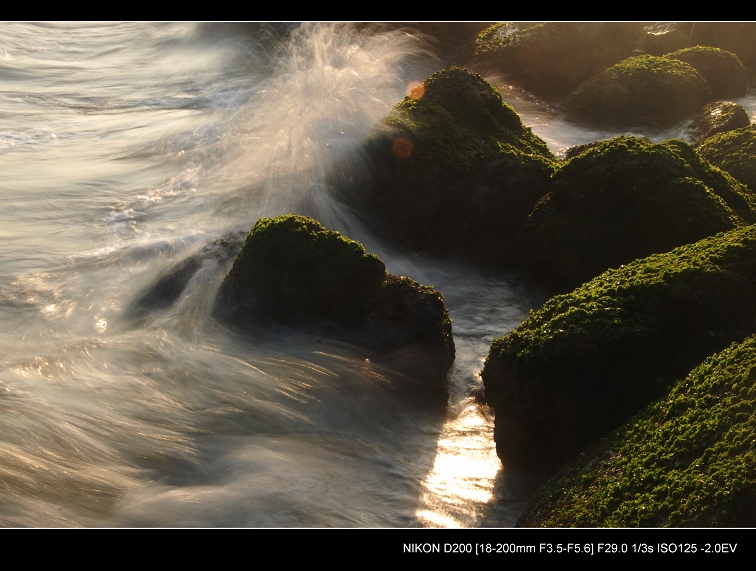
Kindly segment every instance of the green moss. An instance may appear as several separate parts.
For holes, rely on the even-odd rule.
[[[508,335],[493,341],[482,375],[487,395],[496,413],[495,439],[504,465],[533,465],[552,469],[581,447],[613,429],[666,391],[670,384],[707,356],[756,330],[756,224],[717,235],[607,271],[568,294],[556,295]]]
[[[676,59],[647,55],[642,55],[625,59],[582,83],[565,100],[562,108],[566,115],[574,120],[618,127],[647,126],[661,128],[670,126],[695,114],[711,99],[711,90],[706,80],[688,63]]]
[[[316,220],[295,213],[271,218],[260,218],[251,229],[219,291],[217,315],[225,321],[249,330],[267,330],[281,327],[291,327],[311,334],[324,335],[368,348],[382,358],[401,353],[405,359],[391,365],[414,378],[431,381],[420,387],[422,397],[445,403],[447,398],[446,375],[455,355],[451,321],[441,293],[431,286],[422,285],[408,277],[387,274],[384,263],[375,255],[367,253],[361,244],[325,227]],[[432,388],[432,394],[425,392],[422,387]]]
[[[475,55],[480,56],[488,53],[497,51],[505,47],[518,43],[521,39],[521,35],[544,29],[545,23],[536,23],[530,24],[524,23],[500,22],[490,26],[478,34],[475,44]]]
[[[363,316],[365,299],[378,291],[386,276],[385,265],[377,256],[367,253],[361,244],[323,226],[313,219],[294,214],[269,218],[262,218],[252,227],[222,287],[222,293],[230,297],[241,313],[250,312],[261,318],[284,323],[308,322],[327,318],[347,324],[355,322]]]
[[[558,162],[545,143],[523,124],[514,109],[502,101],[500,92],[477,74],[463,68],[451,67],[434,74],[394,108],[372,133],[366,146],[371,171],[369,179],[342,186],[345,201],[368,213],[370,221],[391,240],[401,246],[445,256],[463,255],[469,259],[502,261],[511,258],[514,233],[546,191]]]
[[[731,52],[737,55],[752,75],[756,67],[756,25],[752,22],[697,22],[693,25],[690,37],[690,45],[714,46]]]
[[[556,291],[568,291],[605,270],[651,254],[664,251],[740,225],[756,221],[756,196],[730,176],[700,158],[692,148],[681,140],[671,140],[657,144],[635,137],[622,136],[596,143],[564,163],[553,175],[551,192],[539,202],[523,225],[520,234],[523,265]]]
[[[481,77],[463,68],[452,67],[433,74],[411,95],[395,106],[392,112],[382,123],[393,130],[392,139],[402,135],[414,140],[412,160],[432,164],[441,164],[467,167],[472,169],[483,161],[493,160],[502,152],[509,150],[542,157],[544,161],[554,161],[555,159],[544,141],[532,133],[531,129],[524,127],[519,116],[513,108],[502,100],[500,92]]]
[[[707,81],[711,89],[711,99],[722,99],[740,97],[746,95],[747,83],[747,73],[745,67],[735,54],[715,47],[699,46],[693,46],[664,55],[665,58],[680,60],[689,64]]]
[[[661,57],[645,54],[626,59],[607,69],[606,76],[621,81],[653,80],[663,77],[673,77],[694,84],[699,84],[701,78],[694,66],[683,60],[667,55]],[[682,56],[688,52],[678,52]]]
[[[753,527],[756,523],[753,507],[756,502],[756,337],[751,336],[708,358],[674,386],[670,392],[562,470],[538,492],[518,523],[524,526],[567,527]]]
[[[716,135],[707,139],[698,146],[696,150],[705,160],[727,172],[735,178],[748,186],[752,191],[756,192],[756,126],[751,125]]]

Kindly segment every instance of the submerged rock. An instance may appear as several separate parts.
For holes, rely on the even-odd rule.
[[[608,128],[648,127],[663,128],[670,127],[700,111],[712,98],[710,86],[704,77],[691,65],[678,59],[653,56],[647,54],[626,59],[583,82],[562,102],[561,109],[570,120]]]
[[[756,439],[756,375],[756,336],[750,336],[705,360],[674,386],[670,392],[562,469],[537,492],[517,522],[516,527],[648,527],[753,528],[756,523]]]
[[[442,294],[430,286],[421,285],[410,278],[387,274],[384,263],[375,255],[367,253],[361,244],[323,226],[317,221],[304,216],[292,214],[271,218],[261,218],[251,229],[219,291],[216,314],[226,322],[248,329],[286,328],[348,341],[368,348],[383,356],[397,355],[416,372],[432,377],[445,387],[445,376],[455,356],[451,324]],[[409,363],[408,354],[412,355],[413,362]]]
[[[125,312],[126,317],[130,319],[139,319],[151,312],[166,310],[173,306],[182,295],[192,279],[206,263],[216,264],[226,262],[235,256],[244,238],[243,234],[229,233],[206,244],[199,252],[191,254],[173,266],[142,292],[128,307]]]
[[[461,68],[448,68],[433,75],[396,106],[376,127],[363,148],[370,172],[352,179],[343,174],[351,169],[340,167],[334,168],[333,185],[338,188],[341,200],[364,214],[365,221],[386,239],[402,247],[447,256],[461,256],[479,261],[503,261],[511,259],[514,236],[538,199],[545,194],[557,162],[544,141],[523,125],[514,109],[502,101],[500,92],[478,75]]]
[[[756,331],[756,224],[717,235],[607,271],[568,294],[554,296],[513,331],[493,342],[482,373],[487,399],[496,414],[494,434],[498,456],[506,468],[526,468],[552,472],[587,445],[625,423],[633,415],[665,393],[672,384],[708,356]]]
[[[756,221],[756,196],[740,183],[701,159],[691,147],[680,139],[655,144],[637,137],[619,136],[607,141],[593,143],[568,161],[553,175],[550,192],[540,200],[522,227],[519,237],[522,265],[552,292],[568,291],[605,270],[654,253],[662,252],[725,230]]]

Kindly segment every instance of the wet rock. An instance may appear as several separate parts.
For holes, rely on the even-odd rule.
[[[651,55],[661,56],[690,46],[690,34],[694,23],[686,22],[656,22],[645,27],[640,37],[638,48],[641,52]]]
[[[495,441],[503,466],[553,472],[586,446],[613,431],[646,406],[666,394],[670,387],[708,356],[756,332],[756,224],[717,235],[607,271],[568,294],[554,296],[513,331],[493,341],[482,374],[487,398],[495,413]]]
[[[756,74],[756,22],[695,22],[691,32],[690,45],[711,46],[720,48],[736,54],[747,69],[749,77],[753,78]]]
[[[626,59],[585,81],[566,97],[560,108],[570,120],[590,125],[617,129],[637,127],[667,128],[693,116],[712,100],[711,90],[706,79],[689,64],[673,58],[642,55]]]
[[[746,69],[740,60],[734,53],[714,47],[695,46],[676,51],[668,54],[663,57],[684,61],[691,65],[707,82],[711,90],[711,98],[716,99],[722,99],[743,97],[746,93],[748,83]]]
[[[158,278],[158,280],[139,295],[129,306],[125,313],[129,318],[140,318],[153,311],[160,311],[168,309],[174,305],[186,288],[192,278],[200,270],[204,264],[209,262],[214,264],[226,262],[236,255],[242,243],[244,235],[236,233],[229,233],[209,243],[199,252],[193,254],[180,261]]]
[[[734,178],[748,186],[752,191],[756,193],[756,126],[750,125],[712,136],[703,141],[696,149],[699,155],[712,164],[731,174]]]
[[[681,140],[672,140],[657,144],[635,137],[622,136],[592,144],[568,161],[553,175],[551,190],[536,206],[522,227],[519,237],[521,264],[540,282],[553,292],[569,291],[605,270],[657,252],[662,252],[725,230],[756,221],[756,196],[747,188],[700,158],[690,146]]]
[[[462,68],[448,68],[433,75],[401,102],[376,126],[362,150],[369,169],[363,175],[350,179],[343,173],[351,171],[347,166],[334,168],[333,185],[339,189],[340,199],[363,214],[366,222],[386,240],[399,246],[444,256],[461,256],[479,261],[499,262],[511,259],[514,235],[538,199],[546,193],[557,161],[544,142],[525,126],[513,108],[502,101],[500,92],[478,75]]]
[[[471,50],[468,65],[486,75],[495,73],[539,97],[552,101],[558,100],[567,95],[582,83],[610,66],[631,56],[636,48],[644,24],[639,22],[500,22],[481,32]]]
[[[451,324],[442,294],[431,286],[422,285],[407,277],[387,274],[384,263],[375,255],[367,253],[361,244],[323,226],[317,221],[304,216],[292,214],[269,218],[261,218],[251,229],[219,291],[216,313],[225,322],[248,330],[261,331],[279,328],[332,337],[371,349],[381,356],[401,355],[402,360],[412,371],[434,379],[445,390],[445,376],[455,356]],[[408,352],[412,354],[412,363],[407,358]]]
[[[753,373],[756,368],[756,336],[749,336],[707,359],[674,385],[671,391],[613,433],[585,451],[541,487],[518,519],[516,527],[709,528],[751,528],[756,526],[756,515],[751,507],[756,504],[756,487],[753,480],[756,451],[753,440],[756,429],[756,384]]]
[[[726,132],[750,125],[750,118],[747,112],[741,105],[728,101],[717,101],[706,105],[700,113],[693,118],[691,125],[691,136],[696,146],[700,145],[703,141],[717,134]]]

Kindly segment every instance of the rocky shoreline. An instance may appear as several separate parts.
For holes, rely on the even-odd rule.
[[[756,515],[743,507],[756,505],[756,442],[754,424],[756,382],[756,208],[754,127],[738,105],[726,100],[743,96],[756,71],[756,23],[564,23],[469,24],[465,29],[406,23],[408,33],[422,33],[450,55],[452,65],[426,79],[381,121],[364,143],[358,164],[338,164],[328,178],[336,197],[404,249],[465,258],[476,263],[521,269],[554,296],[517,328],[493,341],[483,372],[487,402],[495,414],[497,452],[506,468],[533,470],[552,476],[517,523],[522,526],[645,527],[753,527]],[[250,231],[218,296],[218,312],[228,323],[259,331],[279,325],[354,339],[383,355],[416,347],[413,374],[427,374],[429,395],[436,394],[454,357],[453,331],[442,293],[407,276],[389,276],[382,261],[352,240],[294,213],[258,221]],[[656,144],[624,135],[573,149],[560,160],[522,121],[483,74],[495,72],[559,110],[571,121],[613,127],[689,125],[697,140],[695,146],[678,138]]]

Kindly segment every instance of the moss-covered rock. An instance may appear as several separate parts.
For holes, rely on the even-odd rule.
[[[348,180],[344,173],[351,170],[338,165],[332,178],[341,200],[366,214],[366,221],[380,231],[385,238],[404,247],[442,255],[459,255],[478,260],[508,260],[512,256],[511,241],[538,199],[548,191],[550,177],[558,162],[545,143],[523,124],[514,109],[502,101],[500,92],[478,75],[462,68],[448,68],[434,74],[402,101],[375,128],[364,148],[370,172]]]
[[[690,45],[713,46],[729,51],[737,55],[746,68],[750,78],[756,77],[756,22],[696,22],[691,30]]]
[[[708,358],[672,388],[670,392],[560,471],[539,490],[518,520],[517,527],[702,527],[753,528],[756,524],[756,418],[756,337],[752,336]]]
[[[737,98],[745,95],[748,83],[746,69],[740,60],[734,53],[718,48],[707,46],[693,46],[670,53],[663,57],[680,60],[689,64],[707,81],[711,90],[711,98],[716,99]]]
[[[509,81],[543,98],[551,100],[561,99],[586,80],[616,63],[632,55],[645,24],[637,22],[547,22],[543,23],[501,22],[486,29],[479,34],[473,47],[469,65],[486,73],[498,73]]]
[[[216,313],[225,321],[246,328],[285,327],[346,340],[369,348],[382,355],[414,351],[416,360],[433,378],[444,377],[455,355],[450,320],[442,294],[430,286],[423,286],[411,279],[387,274],[384,263],[375,255],[367,253],[361,244],[323,226],[317,221],[304,216],[290,214],[271,218],[261,218],[251,229],[219,291]]]
[[[623,60],[582,83],[566,97],[561,107],[566,116],[572,120],[588,124],[614,128],[645,127],[666,128],[692,116],[701,110],[705,104],[712,100],[709,84],[691,65],[677,59],[647,55],[642,55]]]
[[[756,126],[750,125],[713,136],[702,142],[696,149],[701,157],[725,171],[748,186],[752,191],[756,192]]]
[[[324,318],[346,325],[355,325],[363,319],[366,302],[376,295],[386,277],[385,265],[377,256],[366,253],[362,245],[322,226],[319,222],[303,216],[289,215],[272,218],[261,218],[251,229],[220,291],[220,296],[234,306],[234,315],[239,319],[253,319],[296,326],[322,322]]]
[[[568,294],[554,296],[509,334],[494,340],[482,373],[486,396],[495,413],[495,440],[498,454],[506,468],[527,468],[552,471],[592,441],[604,436],[665,393],[672,384],[708,356],[756,331],[756,224],[717,235],[607,271]]]
[[[433,376],[444,377],[455,357],[455,348],[452,336],[452,323],[445,305],[443,295],[431,285],[423,285],[408,277],[388,274],[381,286],[381,290],[371,305],[365,319],[366,336],[379,353],[390,354],[406,369],[423,377],[430,372]]]
[[[563,152],[563,160],[566,161],[588,150],[603,144],[603,140],[598,140],[590,142],[574,145],[567,147]]]
[[[703,141],[717,134],[726,132],[750,125],[750,118],[747,112],[741,105],[728,101],[718,101],[707,104],[701,112],[693,118],[691,125],[691,138],[696,146],[700,145]]]
[[[620,136],[610,140],[594,143],[562,165],[552,177],[551,192],[541,199],[522,227],[519,238],[522,265],[551,291],[562,292],[570,290],[605,270],[654,253],[667,251],[673,248],[734,227],[756,221],[756,196],[743,185],[701,159],[687,143],[676,139],[657,144],[636,137]]]

